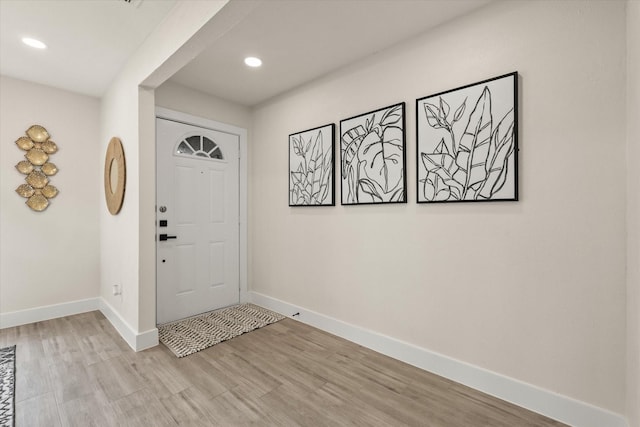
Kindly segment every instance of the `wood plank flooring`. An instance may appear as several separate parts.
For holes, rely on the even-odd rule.
[[[100,312],[92,312],[33,324],[0,330],[0,347],[17,344],[16,377],[16,426],[142,426],[406,426],[482,426],[503,427],[564,425],[557,422],[382,355],[293,320],[287,319],[181,359],[177,358],[163,345],[138,353],[132,351]]]

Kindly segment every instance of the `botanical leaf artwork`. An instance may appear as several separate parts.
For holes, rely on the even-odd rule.
[[[289,206],[312,206],[317,205],[334,206],[334,175],[333,160],[335,125],[332,124],[293,134],[289,136]]]
[[[405,104],[401,103],[349,119],[341,121],[340,127],[341,141],[341,170],[342,204],[360,204],[406,202],[404,111]]]
[[[418,136],[417,182],[418,202],[517,200],[517,72],[417,100],[416,105]]]

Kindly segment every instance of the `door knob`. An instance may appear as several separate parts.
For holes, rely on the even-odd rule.
[[[171,239],[175,239],[178,237],[176,236],[170,236],[166,234],[160,234],[159,236],[159,240],[161,241],[165,241]]]

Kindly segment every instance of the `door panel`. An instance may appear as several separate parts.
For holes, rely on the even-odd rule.
[[[157,119],[157,220],[167,220],[167,227],[158,227],[156,232],[177,238],[157,242],[157,323],[164,323],[238,303],[239,297],[239,136],[227,133],[198,127],[163,119]]]
[[[196,200],[193,196],[191,189],[197,186],[196,176],[197,172],[196,167],[175,166],[175,201],[176,221],[178,225],[194,225],[196,221],[196,213],[197,211]]]
[[[210,282],[212,286],[217,286],[224,285],[225,269],[225,243],[210,243],[210,253],[209,262],[212,267],[210,270],[211,277],[210,278]]]
[[[217,200],[225,199],[225,174],[219,171],[210,171],[210,203],[209,207],[210,215],[210,223],[224,223],[225,221],[224,214],[225,210],[223,205],[215,202]]]

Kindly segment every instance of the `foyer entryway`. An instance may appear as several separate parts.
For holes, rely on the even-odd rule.
[[[157,238],[157,324],[164,323],[239,303],[240,297],[239,224],[239,135],[213,129],[209,129],[162,118],[156,118],[157,160],[157,210],[156,214]]]

